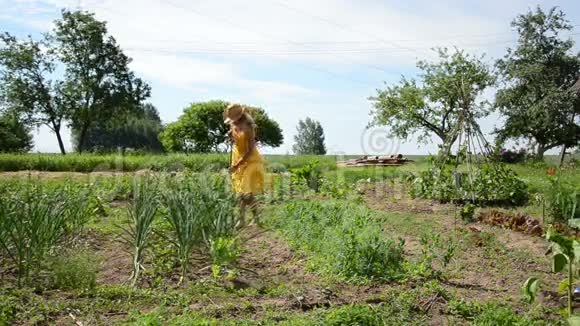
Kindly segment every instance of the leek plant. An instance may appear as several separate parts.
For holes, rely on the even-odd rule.
[[[11,193],[0,196],[0,254],[8,258],[16,267],[17,279],[18,286],[28,284],[33,276],[40,270],[42,263],[55,247],[67,245],[67,239],[74,238],[88,219],[87,215],[89,199],[87,191],[77,192],[72,192],[65,187],[48,188],[30,179],[14,185]]]
[[[130,245],[133,258],[133,268],[131,276],[132,286],[136,286],[139,279],[140,274],[143,269],[143,261],[144,255],[149,243],[149,238],[159,205],[157,190],[154,185],[154,180],[147,177],[141,180],[136,179],[133,184],[133,194],[128,211],[128,219],[127,224],[123,229],[125,233],[123,237],[124,241]]]

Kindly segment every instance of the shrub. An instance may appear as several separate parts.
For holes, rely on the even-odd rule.
[[[527,151],[524,149],[517,150],[502,149],[499,153],[499,161],[505,163],[511,164],[524,162],[526,160],[527,156]]]
[[[311,189],[318,192],[322,179],[322,174],[318,165],[318,160],[314,160],[299,168],[291,169],[292,179],[293,183],[300,183],[304,182]]]
[[[499,164],[481,164],[477,166],[471,175],[457,170],[450,164],[436,164],[432,163],[428,170],[421,172],[414,179],[411,190],[411,196],[438,200],[442,202],[455,202],[459,203],[470,202],[475,204],[486,205],[498,204],[523,205],[528,199],[527,185],[511,170]]]

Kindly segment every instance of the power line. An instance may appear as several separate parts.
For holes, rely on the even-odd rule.
[[[324,69],[312,66],[305,65],[297,63],[293,63],[304,68],[322,73],[344,81],[348,81],[352,83],[361,85],[368,86],[376,87],[376,85],[368,82],[352,78]],[[150,52],[157,52],[173,54],[177,53],[177,51],[165,50],[161,50],[161,51],[149,48],[144,49],[134,48],[127,48],[127,50],[139,51]],[[127,14],[108,8],[100,7],[99,9],[113,13],[123,15],[123,16]],[[168,2],[171,5],[176,8],[183,9],[188,9]],[[153,21],[150,23],[156,26],[161,27],[161,25],[157,21]],[[202,36],[202,38],[208,41],[212,41],[211,39]],[[189,10],[192,11],[192,9]]]
[[[310,17],[316,19],[323,21],[329,24],[345,30],[361,34],[365,34],[381,42],[386,44],[390,44],[395,47],[417,53],[415,50],[403,47],[392,41],[387,40],[364,31],[361,31],[354,29],[347,25],[335,22],[326,18],[309,13],[303,10],[288,6],[287,4],[276,0],[272,0],[270,1],[288,9],[302,14]]]
[[[251,30],[244,26],[236,23],[229,19],[221,17],[209,16],[197,10],[187,7],[181,6],[169,0],[165,0],[165,2],[179,9],[189,11],[199,16],[216,20],[219,20],[227,24],[240,29],[245,30],[252,33],[261,35],[271,39],[280,39],[277,36],[262,32]],[[375,66],[376,65],[363,64],[351,61],[350,63],[369,67],[373,69],[379,70],[385,73],[393,73],[388,71],[381,67]],[[285,40],[286,44],[299,45],[301,43],[289,40]],[[341,59],[345,62],[347,60]],[[158,1],[164,1],[160,0]]]

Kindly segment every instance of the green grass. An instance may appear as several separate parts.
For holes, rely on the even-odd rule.
[[[366,282],[374,280],[387,281],[397,279],[402,275],[403,252],[402,243],[387,238],[381,231],[381,224],[371,211],[360,205],[355,205],[342,201],[315,202],[311,201],[293,201],[276,210],[273,218],[270,222],[273,227],[280,230],[291,246],[307,254],[312,269],[331,277],[355,283]]]
[[[0,171],[20,171],[24,170],[82,172],[109,171],[129,172],[146,169],[158,171],[177,171],[186,169],[195,172],[214,172],[226,168],[229,163],[229,154],[170,154],[164,155],[160,154],[142,155],[100,154],[69,154],[65,155],[55,154],[0,154]],[[315,159],[324,171],[336,169],[337,156],[322,156],[266,155],[266,166],[269,171],[278,172],[285,172],[291,169],[300,167]]]

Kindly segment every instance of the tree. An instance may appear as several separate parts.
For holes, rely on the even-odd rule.
[[[125,55],[113,37],[107,34],[106,22],[97,21],[93,14],[78,11],[74,12],[63,11],[61,20],[55,21],[54,39],[56,43],[60,60],[65,65],[65,80],[62,87],[63,103],[71,128],[78,131],[78,141],[77,148],[80,153],[85,149],[85,141],[89,128],[97,121],[107,120],[112,117],[123,113],[136,107],[150,95],[150,87],[140,79],[135,77],[128,67],[131,59]]]
[[[539,7],[534,10],[519,16],[510,24],[520,33],[516,49],[509,49],[504,58],[497,61],[497,66],[503,78],[503,87],[497,92],[495,104],[501,114],[506,117],[505,125],[497,131],[500,139],[526,139],[534,145],[537,158],[542,159],[545,151],[558,146],[573,147],[580,143],[580,127],[578,119],[580,115],[580,100],[578,94],[573,88],[574,83],[580,78],[580,53],[572,54],[574,43],[571,39],[564,39],[559,35],[565,31],[569,31],[573,28],[567,21],[563,12],[554,8],[546,13]]]
[[[228,128],[224,123],[223,115],[228,103],[223,101],[208,101],[210,102],[193,103],[188,108],[184,109],[183,113],[176,122],[168,124],[160,135],[160,138],[165,150],[172,152],[194,152],[203,153],[224,151],[228,137],[227,134]],[[257,124],[256,138],[259,144],[266,146],[277,147],[281,145],[283,140],[282,131],[277,122],[270,119],[263,109],[260,108],[248,107],[250,113]]]
[[[87,131],[85,142],[85,150],[110,152],[120,148],[125,149],[129,148],[138,150],[155,151],[164,151],[159,139],[159,134],[163,128],[157,109],[152,104],[145,104],[132,111],[126,113],[118,117],[103,121],[96,121]],[[78,147],[78,140],[79,130],[73,130],[73,138],[74,146]]]
[[[390,86],[383,90],[377,90],[377,95],[369,98],[373,103],[373,109],[371,113],[372,121],[370,126],[381,125],[389,127],[392,135],[401,138],[407,138],[410,134],[419,133],[419,141],[428,141],[429,137],[433,134],[440,138],[443,143],[454,143],[457,136],[456,129],[459,116],[462,110],[468,110],[474,119],[488,115],[487,105],[485,101],[477,102],[477,97],[488,87],[494,84],[494,77],[491,73],[488,66],[478,57],[473,57],[457,49],[450,55],[447,49],[438,49],[439,61],[434,63],[423,61],[418,62],[417,67],[423,71],[420,75],[421,84],[414,80],[403,77],[398,85]]]
[[[51,75],[55,72],[56,67],[55,62],[57,58],[46,35],[41,41],[34,41],[30,37],[26,40],[19,41],[8,33],[0,35],[0,83],[0,96],[7,105],[27,117],[27,122],[37,125],[45,125],[55,133],[61,153],[65,154],[64,144],[61,135],[61,129],[65,115],[63,108],[61,91],[62,83],[51,79]]]
[[[326,154],[326,148],[324,143],[325,139],[323,129],[320,123],[307,117],[305,120],[300,120],[297,127],[297,133],[294,138],[295,142],[293,146],[293,150],[295,154],[302,155],[312,154],[315,155],[322,155]]]
[[[28,122],[38,125],[47,125],[56,135],[61,153],[65,153],[61,132],[62,123],[67,123],[74,130],[78,130],[78,150],[82,152],[88,130],[95,121],[104,121],[116,116],[122,115],[124,111],[135,109],[150,93],[150,87],[128,70],[130,60],[121,50],[114,38],[108,35],[105,23],[96,20],[92,14],[78,11],[74,12],[62,11],[62,19],[56,21],[54,30],[47,34],[38,42],[29,38],[21,42],[7,33],[0,35],[0,97],[12,108],[25,115]],[[52,80],[61,67],[65,77],[61,80]]]
[[[30,128],[23,123],[16,112],[7,111],[1,114],[0,117],[0,152],[27,152],[31,150],[33,146],[32,136],[30,133]]]

